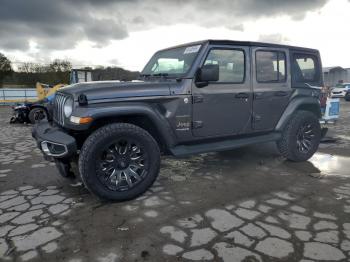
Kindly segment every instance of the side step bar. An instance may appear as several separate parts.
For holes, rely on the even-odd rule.
[[[219,151],[223,151],[237,148],[254,144],[275,141],[281,138],[281,133],[272,133],[270,134],[262,135],[254,137],[235,139],[216,142],[212,142],[203,144],[189,145],[180,145],[170,149],[171,153],[175,156],[184,156],[194,154],[202,153]]]

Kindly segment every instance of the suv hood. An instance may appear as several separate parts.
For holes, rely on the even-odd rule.
[[[174,83],[160,82],[145,82],[141,81],[129,82],[107,81],[97,81],[93,82],[89,82],[81,83],[70,85],[60,89],[59,92],[69,94],[73,96],[76,101],[81,93],[87,96],[88,101],[95,100],[108,99],[128,97],[134,97],[157,96],[170,96],[170,85]]]

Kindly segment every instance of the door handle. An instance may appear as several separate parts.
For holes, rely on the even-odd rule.
[[[283,97],[281,96],[286,96],[290,93],[283,91],[277,91],[273,94],[276,96]]]
[[[239,93],[235,95],[235,98],[241,99],[245,99],[249,98],[249,94],[247,93]]]

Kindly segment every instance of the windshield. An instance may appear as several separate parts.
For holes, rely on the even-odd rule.
[[[335,88],[342,89],[346,88],[346,85],[342,84],[339,84],[339,83],[335,85]]]
[[[141,75],[148,76],[177,76],[184,75],[191,67],[200,49],[201,45],[194,45],[192,46],[188,46],[176,48],[160,51],[153,55],[153,56],[147,64],[141,73]]]

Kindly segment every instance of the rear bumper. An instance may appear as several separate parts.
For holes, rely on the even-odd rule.
[[[38,148],[40,149],[46,158],[69,158],[77,153],[77,147],[75,138],[66,133],[63,129],[53,126],[49,123],[45,121],[46,122],[41,122],[34,127],[32,131],[32,137],[36,140]]]

